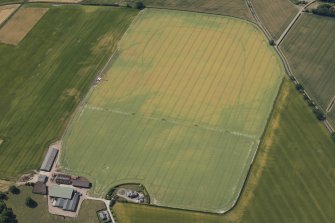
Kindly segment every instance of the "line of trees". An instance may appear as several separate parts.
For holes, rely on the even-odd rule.
[[[335,0],[321,0],[319,1],[331,3],[335,3]]]
[[[323,4],[319,5],[316,9],[312,9],[312,12],[315,14],[325,16],[335,17],[335,7],[329,4]],[[330,1],[334,1],[335,3],[335,0],[327,0]]]
[[[7,194],[2,192],[0,192],[0,222],[3,223],[14,223],[18,222],[15,215],[14,214],[12,210],[12,209],[7,207],[4,201],[8,199]]]

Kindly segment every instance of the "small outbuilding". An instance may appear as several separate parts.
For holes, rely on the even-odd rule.
[[[47,187],[45,183],[41,182],[39,182],[35,183],[35,184],[32,191],[34,194],[47,195],[48,193]]]
[[[72,181],[71,180],[71,176],[63,174],[57,174],[55,180],[56,183],[58,184],[62,184],[71,185]]]
[[[90,188],[91,186],[91,184],[86,178],[80,177],[74,180],[72,180],[72,184],[74,187],[85,188]]]
[[[38,178],[38,182],[46,183],[48,178],[46,175],[44,175],[40,174]]]

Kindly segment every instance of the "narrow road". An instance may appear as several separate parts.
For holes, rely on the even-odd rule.
[[[327,113],[331,111],[335,104],[335,95],[332,100],[330,102],[326,110]]]

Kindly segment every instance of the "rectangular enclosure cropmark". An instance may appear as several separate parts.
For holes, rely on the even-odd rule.
[[[102,80],[93,90],[86,104],[73,120],[64,138],[63,150],[61,159],[62,167],[70,173],[84,174],[94,181],[94,192],[102,196],[113,186],[123,183],[142,183],[149,192],[152,204],[178,208],[219,213],[229,210],[236,202],[245,180],[273,105],[284,73],[282,65],[265,37],[257,27],[251,23],[234,18],[185,12],[149,9],[141,12],[119,44],[119,51]]]

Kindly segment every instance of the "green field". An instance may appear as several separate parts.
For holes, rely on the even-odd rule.
[[[286,81],[282,89],[273,114],[246,185],[239,201],[233,210],[222,216],[208,215],[141,206],[136,205],[118,204],[115,208],[120,223],[190,223],[205,223],[244,222],[252,223],[269,222],[277,223],[290,222],[297,222],[312,223],[319,222],[332,223],[335,218],[333,208],[335,204],[334,192],[335,184],[335,145],[330,139],[329,134],[321,123],[316,120],[300,94],[297,93],[292,84]]]
[[[87,176],[94,182],[94,193],[104,195],[111,187],[121,183],[139,182],[145,185],[150,195],[152,204],[205,211],[222,212],[231,208],[238,197],[265,126],[283,76],[283,70],[278,58],[259,29],[252,24],[235,18],[164,10],[145,10],[135,21],[119,44],[120,50],[103,80],[94,90],[87,103],[72,123],[64,139],[62,158],[62,167],[70,172]]]
[[[335,44],[333,40],[335,33],[335,19],[326,17],[304,14],[297,22],[295,26],[284,41],[281,47],[287,57],[293,71],[299,81],[301,81],[305,88],[325,111],[335,94],[335,65],[334,60]],[[335,112],[333,108],[332,114],[329,114],[333,122],[335,122]]]
[[[110,55],[115,49],[115,45],[137,12],[129,9],[72,6],[57,6],[50,9],[17,47],[0,44],[0,74],[0,138],[5,140],[0,146],[0,178],[14,178],[24,172],[39,168],[48,144],[54,140],[59,139],[63,132],[70,116],[83,96],[89,89],[95,76],[105,63]],[[39,5],[44,8],[47,5]]]
[[[251,0],[259,17],[274,39],[278,39],[289,24],[298,12],[298,10],[296,6],[288,0]]]
[[[243,19],[249,20],[253,19],[250,12],[245,1],[246,0],[143,0],[142,2],[149,7],[156,7],[163,8],[176,9],[190,11],[202,12],[239,17]],[[119,1],[111,0],[83,0],[84,3],[109,4],[117,2],[121,3],[130,2],[135,2],[135,0],[117,0]]]
[[[40,195],[36,195],[31,193],[32,187],[25,187],[20,187],[21,193],[18,195],[9,194],[9,199],[5,202],[8,208],[12,208],[14,213],[17,217],[18,222],[23,223],[78,223],[99,223],[96,211],[103,209],[107,209],[104,203],[99,201],[84,201],[81,207],[78,217],[74,219],[68,218],[64,218],[60,216],[52,215],[48,213],[47,199]],[[25,199],[29,196],[39,204],[36,208],[30,208],[25,205]]]

